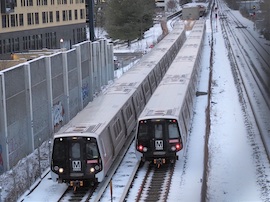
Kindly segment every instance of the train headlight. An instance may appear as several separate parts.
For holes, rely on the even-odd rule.
[[[96,170],[93,168],[94,167],[90,168],[90,173],[92,173]]]
[[[64,171],[64,169],[63,168],[59,168],[59,173],[63,173]]]
[[[59,167],[58,166],[54,166],[54,170],[57,171],[59,170]]]
[[[97,164],[95,167],[95,170],[99,170],[100,168],[99,164],[98,166]]]
[[[148,148],[147,150],[147,147],[144,147],[143,150],[145,152],[147,152]]]
[[[171,148],[172,151],[175,151],[176,149],[175,145],[174,147],[173,145]]]

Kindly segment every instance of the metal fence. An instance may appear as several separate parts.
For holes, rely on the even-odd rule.
[[[15,166],[19,160],[31,153],[45,141],[50,139],[55,132],[56,132],[86,106],[89,102],[93,100],[93,95],[101,90],[101,86],[105,85],[114,78],[113,49],[112,44],[108,44],[104,39],[96,42],[87,41],[73,46],[70,50],[56,53],[49,56],[43,56],[5,70],[0,71],[0,174]]]

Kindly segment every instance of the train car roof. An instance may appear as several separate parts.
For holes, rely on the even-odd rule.
[[[102,93],[91,102],[80,112],[71,120],[64,126],[58,131],[55,137],[57,137],[63,133],[67,135],[70,133],[70,137],[76,133],[90,133],[94,134],[99,130],[103,130],[108,123],[119,111],[122,107],[136,92],[137,88],[141,85],[143,80],[146,78],[156,65],[158,61],[162,58],[168,49],[179,37],[180,35],[185,34],[184,25],[181,21],[172,32],[172,34],[167,35],[161,42],[156,45],[153,49],[128,71],[121,77],[110,87],[103,93]]]
[[[175,26],[171,33],[167,35],[146,55],[141,58],[139,62],[134,65],[129,71],[125,73],[125,75],[119,78],[116,82],[117,85],[131,85],[138,88],[138,84],[142,84],[141,83],[148,75],[158,63],[163,56],[164,56],[166,52],[171,46],[179,37],[179,35],[185,35],[184,24],[184,23],[178,21]]]
[[[71,120],[64,126],[60,130],[58,133],[71,133],[78,132],[83,133],[85,132],[94,133],[104,128],[104,125],[111,121],[114,115],[118,113],[120,109],[136,91],[136,88],[132,87],[120,86],[113,86],[97,97],[91,102]]]
[[[169,68],[170,72],[166,74],[162,81],[148,102],[145,108],[141,114],[139,120],[144,119],[149,119],[158,117],[162,117],[166,118],[171,117],[178,117],[181,109],[188,86],[191,75],[190,69],[192,68],[192,62],[183,61],[178,63],[180,66],[173,69]],[[178,73],[172,73],[176,71]]]
[[[139,118],[139,120],[149,119],[156,118],[169,118],[178,117],[185,98],[185,95],[187,92],[189,84],[189,81],[193,73],[194,68],[196,61],[196,57],[198,53],[202,40],[204,30],[205,26],[197,26],[193,33],[191,32],[186,41],[174,60],[161,82],[144,109]]]

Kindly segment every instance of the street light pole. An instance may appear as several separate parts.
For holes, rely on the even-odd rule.
[[[93,0],[88,0],[88,11],[89,25],[89,29],[90,41],[94,41],[95,37],[94,28],[94,5]]]

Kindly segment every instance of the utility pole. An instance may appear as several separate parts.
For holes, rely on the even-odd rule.
[[[95,39],[94,26],[94,5],[93,0],[88,0],[88,11],[89,25],[89,29],[90,41],[92,41],[92,43]]]

